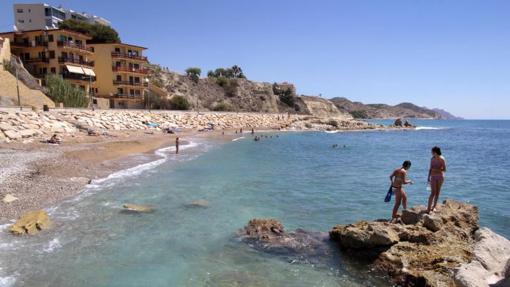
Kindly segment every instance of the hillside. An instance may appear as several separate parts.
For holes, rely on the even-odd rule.
[[[360,102],[354,102],[342,97],[337,97],[329,100],[334,103],[340,111],[351,114],[355,118],[380,118],[384,119],[395,118],[417,118],[440,119],[460,119],[445,111],[438,109],[432,109],[417,106],[411,103],[402,103],[394,106],[383,104],[364,104]]]
[[[156,67],[152,76],[151,83],[167,91],[169,100],[175,96],[184,97],[187,101],[191,109],[199,109],[205,111],[261,112],[268,113],[310,114],[319,117],[329,117],[345,119],[352,118],[349,114],[341,111],[334,105],[330,101],[316,97],[301,96],[296,94],[296,90],[293,84],[287,83],[272,83],[251,81],[245,78],[230,78],[220,77],[194,78]]]

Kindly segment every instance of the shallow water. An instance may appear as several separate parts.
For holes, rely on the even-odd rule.
[[[53,229],[31,238],[15,238],[5,233],[0,235],[0,286],[311,286],[391,286],[384,278],[380,278],[365,267],[339,255],[337,260],[328,264],[296,263],[287,257],[262,253],[235,239],[234,233],[253,217],[272,217],[280,219],[288,230],[299,228],[314,231],[328,231],[333,225],[364,219],[387,218],[390,214],[390,205],[383,202],[390,172],[408,158],[414,163],[409,174],[416,184],[407,188],[410,205],[425,204],[427,199],[426,178],[431,145],[440,145],[449,165],[442,196],[471,202],[479,206],[481,223],[510,239],[510,200],[508,172],[510,168],[510,121],[416,121],[422,128],[417,131],[326,133],[284,133],[254,143],[249,135],[234,142],[223,144],[193,140],[195,144],[176,157],[170,148],[159,152],[163,160],[119,173],[94,184],[77,197],[49,210],[55,224]],[[152,214],[124,214],[120,207],[125,202],[154,205],[158,209]],[[191,208],[186,205],[197,199],[208,200],[208,208]],[[337,143],[341,148],[330,148]]]

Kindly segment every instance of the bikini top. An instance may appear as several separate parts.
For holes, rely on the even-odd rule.
[[[443,163],[438,159],[434,159],[434,157],[431,161],[431,169],[437,170],[441,170],[443,167]]]

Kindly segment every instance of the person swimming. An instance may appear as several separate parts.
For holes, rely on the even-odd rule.
[[[444,174],[446,171],[446,162],[439,147],[436,146],[431,149],[432,155],[429,171],[428,178],[428,182],[431,188],[431,193],[429,197],[428,204],[427,213],[435,211],[438,199],[444,179]]]
[[[402,202],[403,209],[407,209],[407,196],[403,188],[403,185],[408,184],[413,184],[413,181],[407,179],[407,172],[411,166],[411,161],[407,160],[403,162],[402,167],[394,170],[390,176],[391,186],[392,190],[395,195],[395,202],[392,213],[392,217],[391,222],[395,221],[398,217],[397,212]]]

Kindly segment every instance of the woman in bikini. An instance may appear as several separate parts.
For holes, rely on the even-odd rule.
[[[432,148],[432,158],[430,163],[430,167],[428,177],[428,182],[431,188],[431,193],[429,197],[428,203],[427,214],[435,210],[440,192],[442,185],[444,181],[444,174],[446,171],[446,163],[444,157],[442,157],[441,149],[436,146]]]
[[[394,172],[390,175],[391,187],[392,185],[392,190],[395,195],[396,196],[392,214],[392,221],[396,220],[398,217],[397,213],[401,203],[402,203],[404,209],[408,208],[407,207],[407,196],[403,188],[403,185],[408,184],[413,184],[413,182],[407,179],[407,171],[411,167],[411,163],[409,160],[405,160],[401,167],[393,171]]]

